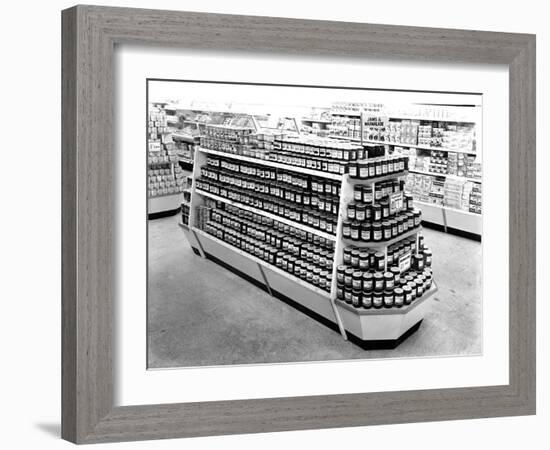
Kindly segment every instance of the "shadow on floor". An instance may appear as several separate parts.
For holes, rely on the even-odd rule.
[[[60,423],[37,423],[39,424],[35,424],[36,428],[37,428],[46,434],[56,438],[60,438],[61,436],[61,427]]]

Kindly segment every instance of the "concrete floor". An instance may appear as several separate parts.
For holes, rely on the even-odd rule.
[[[419,330],[394,350],[365,351],[353,344],[343,340],[339,334],[268,294],[236,275],[210,261],[200,258],[193,253],[178,223],[179,215],[149,221],[148,358],[149,368],[159,368],[237,364],[291,362],[390,357],[419,357],[474,354],[482,353],[481,324],[481,243],[429,229],[424,230],[425,242],[433,251],[433,264],[434,276],[439,288],[429,314],[425,318]]]

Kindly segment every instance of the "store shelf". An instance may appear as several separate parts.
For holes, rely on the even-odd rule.
[[[361,139],[344,136],[332,135],[327,136],[332,139],[344,140],[354,142],[361,142]]]
[[[152,196],[148,196],[149,199],[161,198],[173,196],[177,196],[182,194],[181,190],[180,192],[171,193],[158,195]]]
[[[426,121],[437,122],[460,123],[475,124],[476,122],[472,120],[461,120],[446,118],[439,118],[424,116],[416,116],[403,114],[399,114],[395,115],[391,114],[387,116],[391,119],[404,120],[411,120]]]
[[[414,144],[409,144],[393,142],[381,141],[376,141],[364,140],[363,143],[381,144],[395,146],[410,148],[422,149],[423,150],[436,151],[451,152],[468,154],[473,155],[477,155],[476,151],[457,149],[452,149],[441,147],[436,147]]]
[[[302,167],[285,164],[267,160],[228,153],[209,149],[198,146],[198,150],[204,153],[233,159],[241,161],[248,162],[269,167],[277,168],[318,177],[332,180],[341,181],[342,175],[308,169]]]
[[[200,195],[235,206],[240,208],[272,219],[293,227],[316,235],[332,241],[336,241],[336,236],[327,233],[317,229],[298,223],[268,212],[250,206],[242,203],[237,202],[206,192],[202,190],[196,189],[195,192]]]
[[[387,247],[393,245],[393,244],[413,235],[415,235],[420,232],[422,227],[420,226],[406,232],[405,232],[400,235],[388,240],[376,242],[372,241],[364,242],[359,240],[357,241],[350,239],[343,239],[344,245],[356,245],[363,246],[371,248],[382,248]]]
[[[300,286],[308,289],[323,297],[330,298],[330,293],[302,280],[279,268],[236,247],[202,230],[192,226],[191,230],[202,236],[212,240],[222,246],[230,249],[234,252],[249,259],[262,266],[270,269],[270,270]]]
[[[367,315],[373,316],[374,315],[382,315],[405,314],[409,313],[410,311],[419,306],[433,296],[438,290],[434,282],[431,287],[426,293],[424,293],[420,299],[416,299],[410,304],[399,308],[395,307],[389,308],[379,308],[381,309],[371,308],[367,309],[363,308],[357,308],[341,300],[336,300],[336,304],[340,307],[360,316]]]
[[[178,160],[173,160],[175,161],[171,161],[153,162],[149,162],[148,160],[148,164],[149,166],[164,165],[170,165],[174,164],[178,162]]]
[[[185,230],[189,230],[189,226],[181,222],[178,222],[178,225]]]
[[[457,175],[447,174],[439,174],[426,171],[424,171],[416,169],[410,169],[409,167],[409,172],[424,175],[438,177],[450,178],[459,179],[464,179],[467,181],[478,183],[482,184],[482,180],[480,179],[471,178]]]
[[[446,211],[450,211],[467,215],[470,215],[476,217],[481,217],[481,214],[476,213],[461,209],[449,207],[447,206],[431,203],[424,202],[416,200],[414,200],[414,203],[420,207],[418,208],[427,207],[433,207],[441,209]]]
[[[409,171],[403,171],[394,173],[373,178],[365,179],[352,178],[345,174],[348,182],[353,185],[358,184],[374,184],[391,179],[393,179],[408,175]]]

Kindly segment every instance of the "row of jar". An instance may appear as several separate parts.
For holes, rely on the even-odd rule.
[[[335,246],[334,241],[318,235],[286,224],[262,215],[254,213],[224,202],[208,199],[207,202],[212,204],[212,210],[216,210],[220,213],[223,212],[230,217],[237,221],[259,225],[271,231],[275,231],[299,239],[316,247],[320,247],[329,251],[333,251]],[[271,244],[275,246],[279,245]]]
[[[344,162],[354,161],[368,158],[370,154],[379,154],[384,151],[383,146],[376,146],[374,145],[364,146],[354,143],[344,142],[333,139],[326,139],[312,138],[308,137],[304,137],[275,139],[275,142],[281,150],[299,155],[314,157],[331,159]]]
[[[347,219],[361,222],[366,221],[378,221],[388,219],[397,214],[414,210],[413,199],[412,195],[403,195],[403,203],[401,208],[392,211],[389,198],[383,199],[378,203],[366,203],[353,201],[349,202],[346,208],[346,213]]]
[[[248,205],[256,209],[262,210],[297,223],[303,224],[327,233],[333,235],[336,233],[337,221],[337,215],[333,213],[323,212],[304,205],[296,206],[296,204],[285,200],[268,195],[252,193],[248,191],[236,188],[230,188],[223,184],[209,180],[199,179],[195,181],[197,189],[229,200],[244,205]]]
[[[243,234],[227,228],[215,222],[207,222],[204,227],[204,231],[229,244],[266,262],[288,273],[328,292],[331,290],[332,270],[332,260],[330,266],[325,266],[317,265],[287,251],[277,249],[266,243]]]
[[[373,190],[373,184],[354,184],[354,201],[370,204],[374,202],[378,202],[393,193],[404,191],[405,187],[405,179],[396,179],[392,180],[388,180],[375,183]]]
[[[310,206],[321,211],[337,214],[339,209],[340,197],[330,194],[321,194],[290,186],[284,183],[261,181],[253,177],[249,177],[231,174],[217,170],[210,169],[207,167],[201,167],[201,174],[202,177],[242,189],[248,190],[260,194],[264,194],[308,207]]]
[[[345,302],[357,308],[363,308],[368,309],[373,308],[377,309],[386,308],[399,308],[412,303],[416,300],[421,298],[431,287],[432,283],[432,273],[430,269],[427,269],[421,273],[413,272],[403,277],[403,281],[398,285],[394,284],[392,288],[377,290],[366,291],[361,289],[353,289],[340,284],[337,285],[336,294],[337,299]]]
[[[424,267],[431,267],[432,263],[432,251],[423,245],[423,235],[418,235],[418,252],[415,238],[404,240],[387,248],[386,254],[372,249],[349,246],[345,247],[343,251],[343,267],[349,267],[356,270],[367,271],[383,271],[386,267],[390,267],[398,263],[399,258],[411,252],[412,267],[416,270],[423,270]]]
[[[213,157],[208,155],[207,160],[207,166],[232,172],[270,182],[276,181],[282,183],[298,188],[316,193],[339,196],[341,184],[339,181],[329,180],[319,177],[308,175],[300,174],[296,172],[267,166],[242,162],[238,160]]]
[[[369,222],[350,221],[348,220],[343,221],[342,230],[342,238],[363,242],[380,242],[389,240],[398,237],[403,234],[420,226],[421,220],[421,216],[420,211],[408,211],[396,216],[392,219],[383,221]]]
[[[225,231],[230,229],[242,235],[255,239],[272,247],[274,251],[281,250],[285,252],[321,267],[332,268],[334,257],[333,250],[324,246],[316,245],[300,239],[294,236],[270,229],[268,227],[251,222],[240,222],[236,216],[231,216],[225,211],[215,209],[210,212],[210,218],[207,222],[212,223],[216,223],[223,226]]]
[[[387,156],[389,157],[374,158],[355,162],[348,165],[348,171],[350,178],[366,180],[378,177],[400,173],[408,170],[408,156]]]

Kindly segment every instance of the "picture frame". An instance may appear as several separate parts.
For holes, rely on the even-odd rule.
[[[384,25],[91,6],[74,6],[62,12],[62,438],[77,443],[91,443],[328,428],[534,414],[536,410],[535,309],[536,182],[535,173],[535,35]],[[509,384],[497,386],[239,400],[114,407],[113,332],[115,263],[113,259],[114,171],[113,55],[116,44],[146,44],[197,49],[244,50],[289,54],[305,53],[319,57],[380,57],[424,61],[505,64],[509,70],[509,199],[510,203],[509,356]]]

